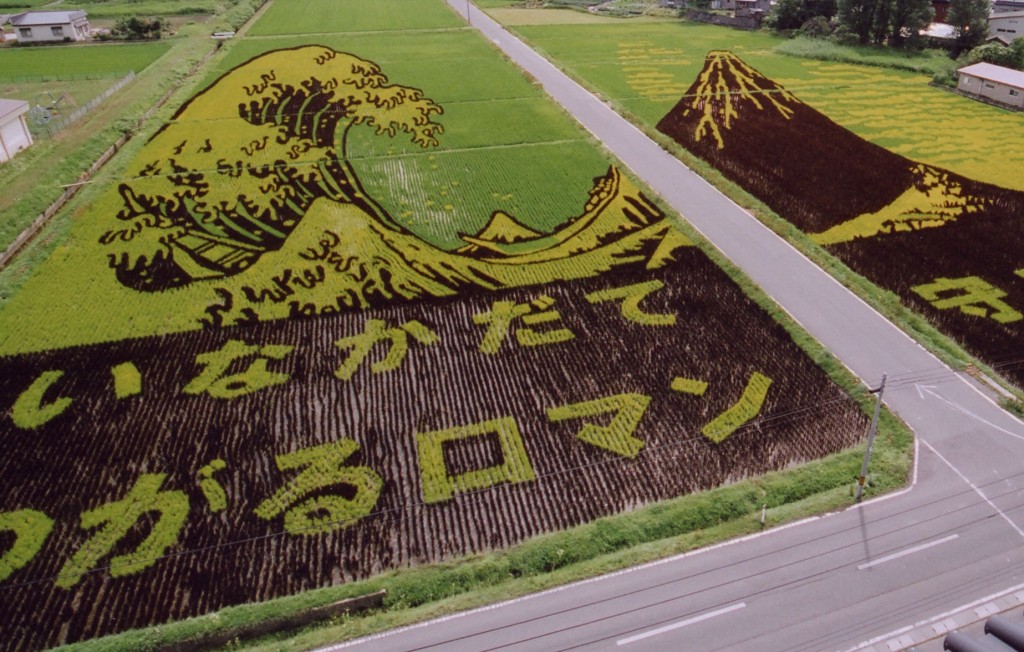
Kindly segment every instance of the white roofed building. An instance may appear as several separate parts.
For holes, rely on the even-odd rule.
[[[78,41],[88,40],[91,36],[91,31],[86,12],[79,10],[69,11],[36,11],[20,13],[9,18],[20,43],[28,43]]]
[[[987,99],[997,103],[1017,108],[1024,109],[1024,72],[988,63],[977,63],[958,70],[958,90],[968,94]]]

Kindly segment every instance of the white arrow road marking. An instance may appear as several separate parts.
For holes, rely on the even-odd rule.
[[[916,552],[921,551],[959,538],[958,534],[953,534],[943,538],[927,543],[915,546],[886,556],[875,560],[858,565],[856,569],[862,570],[888,562]]]
[[[670,631],[681,628],[707,620],[734,611],[747,607],[745,602],[741,602],[729,606],[688,619],[616,641],[618,646],[625,645]]]

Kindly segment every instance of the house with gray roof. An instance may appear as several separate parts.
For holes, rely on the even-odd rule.
[[[67,11],[31,11],[13,15],[9,19],[20,43],[35,43],[77,41],[83,41],[91,38],[91,32],[86,12],[79,10]]]
[[[958,90],[968,94],[1000,104],[1024,110],[1024,72],[988,63],[978,63],[958,69]]]

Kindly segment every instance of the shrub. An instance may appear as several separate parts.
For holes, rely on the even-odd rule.
[[[163,23],[159,18],[148,20],[134,16],[129,18],[122,18],[118,19],[111,31],[114,38],[125,40],[155,40],[160,39],[162,35]]]
[[[1014,43],[1014,47],[1008,47],[996,42],[987,43],[977,47],[970,51],[967,56],[967,64],[974,64],[983,62],[1024,71],[1024,40],[1019,40]]]
[[[822,16],[817,16],[807,21],[800,27],[799,34],[805,36],[813,38],[826,38],[832,34],[832,30],[831,26],[826,18]]]

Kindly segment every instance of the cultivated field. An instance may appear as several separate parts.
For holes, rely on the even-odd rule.
[[[359,0],[294,0],[289,3],[276,3],[270,7],[264,18],[254,25],[250,33],[255,36],[300,34],[305,35],[346,33],[372,31],[426,30],[464,27],[464,23],[442,2],[409,2],[405,0],[377,0],[369,5]]]
[[[890,69],[805,60],[777,54],[775,38],[706,26],[670,24],[636,26],[623,22],[616,25],[520,26],[516,30],[645,124],[657,128],[705,160],[846,262],[854,271],[893,293],[987,364],[1021,386],[1024,380],[1018,361],[1020,310],[1024,307],[1016,232],[1024,202],[1024,121],[1020,114],[992,107],[928,85],[928,77]],[[737,96],[722,99],[721,88]],[[720,91],[708,85],[715,79]]]
[[[731,52],[710,52],[701,75],[658,124],[658,130],[703,158],[849,265],[853,270],[894,293],[984,361],[1021,387],[1024,383],[1018,352],[1024,336],[1024,286],[1020,283],[1021,217],[1024,213],[1024,193],[974,181],[950,171],[910,160],[864,139],[836,124],[778,83],[765,77]]]
[[[0,562],[0,648],[21,649],[77,640],[371,576],[392,569],[507,547],[539,534],[829,455],[858,443],[867,421],[860,409],[773,318],[760,309],[644,191],[470,29],[437,29],[456,22],[441,0],[402,0],[406,28],[373,33],[384,21],[376,3],[352,3],[332,34],[267,36],[234,44],[208,77],[209,85],[183,105],[77,217],[68,238],[0,310],[0,432],[6,440],[31,441],[0,460],[0,528],[6,532]],[[272,8],[257,26],[266,36],[281,27]]]
[[[0,48],[0,83],[14,81],[21,82],[55,80],[71,80],[83,77],[91,78],[120,77],[132,71],[139,73],[173,46],[165,41],[135,44],[104,44],[25,48]]]
[[[91,21],[135,16],[144,17],[160,17],[209,15],[214,14],[220,4],[214,0],[77,0],[73,6],[86,11]]]
[[[957,172],[965,177],[1024,191],[1024,122],[1019,114],[971,101],[930,85],[928,76],[896,70],[808,60],[779,54],[774,49],[782,40],[769,35],[680,22],[637,23],[628,20],[598,25],[522,25],[512,29],[575,75],[652,128],[697,78],[709,50],[728,50],[847,129],[908,158]],[[566,12],[544,10],[534,14]]]

